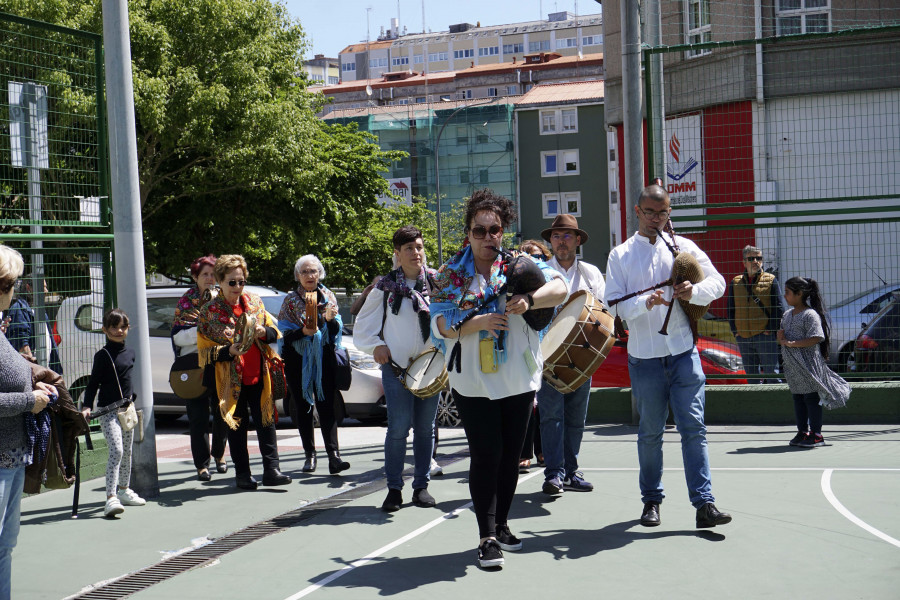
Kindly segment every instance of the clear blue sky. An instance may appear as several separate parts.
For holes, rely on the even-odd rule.
[[[382,0],[281,0],[287,7],[292,16],[299,19],[311,43],[308,58],[318,53],[334,58],[349,44],[365,41],[367,33],[367,8],[372,8],[368,13],[370,40],[376,40],[382,26],[387,29],[392,18],[396,17],[399,3],[401,32],[405,24],[408,33],[422,33],[422,0]],[[601,5],[593,0],[424,0],[426,29],[436,32],[448,30],[449,25],[466,22],[471,24],[496,25],[543,19],[551,12],[569,11],[575,13],[576,3],[579,15],[601,13]]]

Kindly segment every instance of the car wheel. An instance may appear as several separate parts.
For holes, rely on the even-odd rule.
[[[444,390],[440,392],[436,420],[437,425],[441,427],[457,427],[462,423],[454,400],[450,390]]]

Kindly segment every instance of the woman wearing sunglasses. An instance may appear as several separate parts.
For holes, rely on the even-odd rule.
[[[247,282],[248,270],[244,258],[239,255],[223,255],[216,260],[213,272],[222,292],[201,308],[198,320],[198,345],[200,366],[214,365],[216,392],[222,417],[228,426],[228,445],[234,466],[237,488],[252,490],[257,489],[257,481],[252,477],[247,446],[247,433],[251,416],[256,430],[263,463],[263,486],[288,485],[292,479],[280,472],[275,423],[275,410],[269,361],[275,354],[269,345],[280,337],[274,318],[267,312],[260,297],[243,290]],[[256,318],[256,340],[246,351],[234,342],[235,329],[238,318],[245,313]]]
[[[349,468],[350,464],[340,457],[335,405],[338,399],[338,391],[335,384],[336,349],[341,348],[342,320],[339,314],[335,294],[320,282],[326,275],[322,262],[312,254],[300,257],[295,263],[294,276],[299,286],[285,297],[278,318],[278,325],[284,332],[281,349],[285,362],[285,375],[296,410],[291,413],[297,422],[306,458],[302,471],[313,472],[317,467],[314,431],[313,406],[317,409],[326,452],[328,456],[330,474],[337,474]],[[316,323],[305,323],[306,293],[315,293],[318,318]]]
[[[504,562],[502,550],[515,551],[522,548],[522,542],[510,532],[507,520],[518,478],[518,463],[536,390],[540,387],[542,367],[539,334],[528,326],[522,316],[532,308],[549,308],[564,302],[568,294],[566,284],[561,275],[540,262],[546,283],[534,292],[507,297],[503,289],[506,279],[497,249],[501,246],[503,233],[515,216],[515,208],[510,200],[485,189],[474,192],[466,205],[465,222],[466,239],[462,248],[435,276],[431,307],[433,340],[447,361],[451,390],[465,430],[470,450],[469,486],[479,530],[478,563],[481,567],[500,567]],[[476,315],[465,320],[474,311]]]

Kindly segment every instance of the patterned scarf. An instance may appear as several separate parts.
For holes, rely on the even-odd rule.
[[[332,344],[337,347],[341,346],[342,332],[342,320],[337,314],[338,332],[332,337],[329,333],[326,321],[320,317],[317,324],[318,328],[314,336],[306,336],[292,342],[292,346],[302,359],[302,380],[303,398],[312,407],[318,397],[320,402],[325,399],[322,383],[322,359],[325,346]],[[305,298],[306,290],[300,286],[286,296],[278,316],[278,327],[284,331],[301,330],[305,322]],[[333,292],[319,282],[317,289],[317,303],[320,310],[329,303],[337,305],[337,299]],[[283,352],[283,340],[279,340],[279,350]]]
[[[220,410],[225,421],[232,429],[237,429],[241,419],[233,417],[241,389],[245,355],[234,357],[234,361],[216,362],[215,358],[223,347],[233,344],[233,332],[237,320],[234,309],[224,298],[224,294],[219,294],[216,298],[201,307],[198,323],[198,346],[200,366],[214,365],[216,378],[216,387]],[[257,340],[256,344],[263,356],[261,377],[264,385],[260,400],[263,426],[274,423],[275,413],[269,368],[269,361],[276,355],[269,345]],[[254,294],[244,293],[239,297],[239,306],[247,316],[256,316],[258,324],[267,327],[275,327],[275,319],[267,313],[261,299]],[[225,330],[229,328],[232,330],[228,335]]]
[[[402,267],[398,268],[380,279],[375,288],[385,292],[386,301],[391,310],[392,314],[397,315],[400,309],[404,298],[410,298],[412,306],[417,315],[423,342],[428,340],[430,328],[430,312],[426,282],[427,275],[433,276],[436,271],[421,267],[413,288],[409,288]]]
[[[478,312],[482,314],[500,312],[498,300],[501,289],[506,282],[506,276],[501,272],[502,257],[498,255],[491,267],[486,289],[476,293],[470,289],[476,274],[473,253],[467,239],[462,249],[447,263],[440,268],[434,277],[431,308],[431,315],[443,315],[448,328],[460,322],[478,305],[485,302]],[[506,361],[505,332],[501,331],[497,338],[493,338],[497,363],[502,364]],[[437,348],[446,355],[446,347],[445,340],[432,335],[432,340]],[[492,335],[487,331],[479,331],[480,340]],[[461,348],[454,348],[454,354],[458,354]],[[451,368],[453,359],[451,354]]]
[[[173,324],[173,333],[177,333],[176,328],[179,330],[197,326],[197,318],[194,314],[201,306],[202,296],[197,285],[193,284],[179,300],[176,306]]]

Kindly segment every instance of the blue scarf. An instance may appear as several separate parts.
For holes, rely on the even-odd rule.
[[[448,328],[460,322],[480,304],[485,304],[477,309],[479,314],[499,313],[499,294],[506,281],[506,276],[502,273],[501,266],[502,261],[499,255],[492,265],[485,292],[476,293],[469,290],[476,274],[473,254],[470,246],[466,243],[460,251],[447,263],[440,268],[434,278],[434,289],[430,310],[432,316],[443,316]],[[497,364],[505,364],[507,353],[504,343],[506,332],[500,331],[496,339],[487,331],[479,331],[479,339],[490,337],[494,340],[494,353]],[[446,339],[436,337],[432,332],[432,341],[439,350],[446,355]]]

